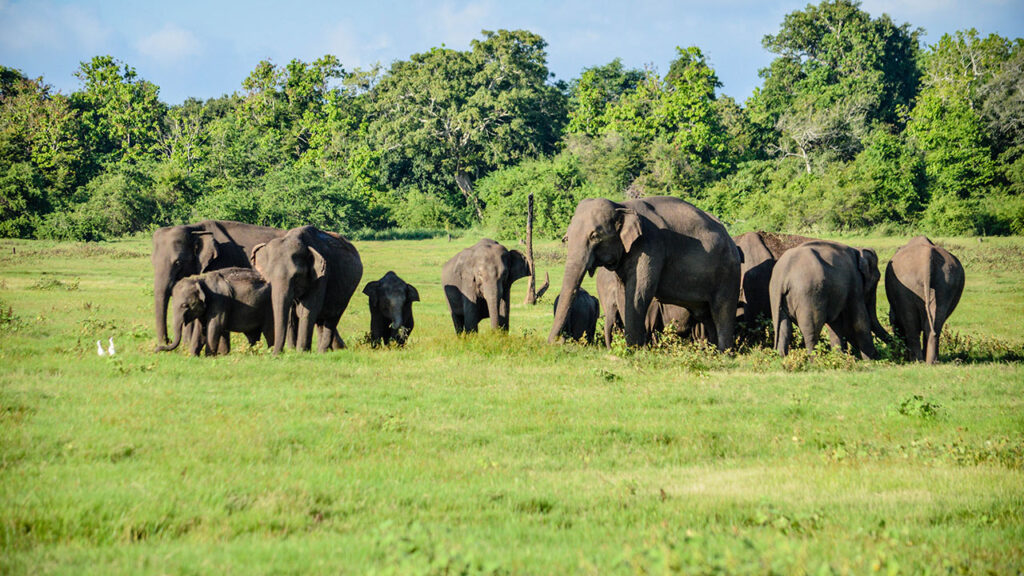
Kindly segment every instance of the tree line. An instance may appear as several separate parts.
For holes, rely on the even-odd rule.
[[[158,87],[112,56],[96,56],[79,67],[80,90],[66,96],[14,69],[0,66],[0,236],[90,240],[108,238],[204,218],[229,219],[284,228],[307,224],[351,234],[380,229],[453,229],[481,224],[506,237],[523,234],[528,194],[535,195],[537,235],[560,237],[579,199],[588,197],[631,198],[660,194],[679,196],[719,216],[736,231],[759,228],[789,232],[868,229],[919,230],[937,234],[1024,234],[1024,41],[966,30],[944,35],[935,45],[922,46],[921,30],[864,12],[855,0],[827,0],[786,15],[778,32],[762,39],[775,60],[759,73],[763,82],[742,105],[719,91],[721,82],[699,47],[679,48],[666,73],[625,67],[620,59],[586,69],[569,82],[555,81],[547,66],[546,41],[528,30],[485,32],[464,51],[437,47],[384,67],[348,70],[331,54],[312,62],[259,62],[234,94],[169,106],[160,101]]]

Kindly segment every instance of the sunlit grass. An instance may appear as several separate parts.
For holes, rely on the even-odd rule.
[[[550,255],[538,264],[555,284],[537,307],[523,306],[525,282],[515,285],[510,333],[455,337],[440,287],[440,264],[478,238],[357,242],[366,269],[363,284],[393,269],[420,290],[415,329],[406,348],[373,349],[363,340],[370,323],[365,298],[358,292],[340,327],[349,349],[322,356],[249,349],[236,337],[232,355],[213,359],[153,353],[152,280],[146,239],[85,245],[0,240],[0,573],[458,573],[871,572],[1014,572],[1024,566],[1024,290],[1024,243],[1019,239],[955,239],[945,242],[967,266],[967,290],[951,320],[938,367],[907,364],[883,350],[883,361],[861,362],[824,349],[813,358],[796,352],[786,362],[759,346],[723,356],[705,346],[668,339],[649,350],[630,350],[618,342],[611,350],[545,343],[562,268]],[[877,247],[884,264],[903,240],[868,238],[849,242]],[[119,348],[115,358],[96,357],[95,341],[113,336]],[[556,255],[562,245],[544,242],[537,251]],[[878,313],[886,323],[884,295]]]

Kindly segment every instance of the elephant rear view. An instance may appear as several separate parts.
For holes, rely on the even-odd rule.
[[[743,234],[734,238],[737,246],[743,253],[740,279],[741,283],[740,300],[742,311],[739,319],[745,328],[748,334],[757,329],[761,317],[771,318],[769,287],[773,269],[778,260],[787,250],[816,239],[802,236],[757,231]]]
[[[884,340],[888,340],[888,335],[878,322],[876,310],[876,291],[880,276],[877,256],[872,249],[859,249],[833,242],[823,241],[809,241],[785,252],[775,265],[770,282],[770,298],[776,347],[781,356],[787,355],[792,334],[792,318],[796,321],[803,334],[807,351],[813,352],[823,326],[828,325],[837,338],[845,339],[865,358],[873,359],[878,355],[872,340],[872,331]]]
[[[924,236],[919,236],[912,239],[897,251],[887,266],[885,277],[886,296],[890,304],[890,322],[907,347],[912,359],[932,364],[938,361],[938,340],[945,322],[955,309],[961,297],[965,282],[964,268],[956,257]]]
[[[363,268],[357,249],[340,235],[322,231],[310,225],[289,230],[280,237],[254,247],[251,256],[253,267],[263,275],[271,285],[271,296],[274,318],[274,353],[282,351],[293,305],[297,320],[296,349],[310,351],[314,325],[319,329],[318,352],[324,352],[330,348],[341,348],[345,346],[337,333],[337,325],[362,277]]]
[[[490,317],[492,329],[508,331],[509,325],[510,292],[513,282],[530,274],[525,256],[517,250],[508,250],[494,240],[483,238],[475,245],[461,251],[443,265],[442,282],[456,333],[475,332],[481,319]]]

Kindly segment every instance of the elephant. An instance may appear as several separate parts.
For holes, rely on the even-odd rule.
[[[442,269],[442,282],[456,333],[476,332],[481,319],[490,317],[492,329],[508,331],[509,326],[510,288],[515,281],[529,275],[529,267],[525,256],[517,250],[508,250],[492,239],[484,238],[474,245],[461,251],[445,263]]]
[[[623,284],[622,313],[626,343],[631,346],[644,346],[651,337],[644,325],[648,309],[654,298],[664,303],[695,309],[706,307],[717,332],[717,347],[723,351],[733,346],[739,288],[740,252],[720,221],[683,200],[672,197],[649,197],[619,203],[604,199],[584,199],[578,205],[569,225],[567,235],[567,260],[558,307],[549,337],[551,344],[559,338],[573,300],[585,273],[593,273],[598,266],[613,271]]]
[[[153,250],[151,258],[154,271],[154,285],[155,319],[157,339],[160,344],[167,343],[167,307],[175,283],[185,277],[228,267],[252,267],[248,256],[253,246],[283,235],[285,231],[274,228],[229,221],[207,220],[194,224],[163,227],[153,232]]]
[[[562,333],[563,337],[580,341],[585,338],[588,345],[592,345],[595,339],[596,325],[600,312],[598,300],[580,287],[570,310]],[[558,295],[554,302],[554,311],[558,306]]]
[[[290,319],[295,323],[296,348],[304,352],[311,349],[313,327],[318,329],[318,351],[344,348],[344,342],[337,333],[337,325],[362,277],[363,268],[360,256],[355,247],[342,236],[322,231],[312,226],[304,226],[289,230],[281,236],[255,246],[249,256],[253,266],[270,283],[274,322],[274,354],[280,353],[285,342],[285,334]]]
[[[695,312],[685,307],[662,303],[656,299],[649,308],[645,324],[652,335],[662,334],[670,330],[681,339],[706,340],[712,341],[716,340],[715,329],[709,318],[706,307]]]
[[[381,279],[367,283],[362,292],[368,296],[371,319],[370,341],[373,346],[388,345],[393,341],[400,346],[404,345],[414,326],[412,303],[420,300],[419,294],[415,287],[408,284],[392,271],[388,271]]]
[[[879,279],[878,258],[874,250],[855,248],[834,242],[817,240],[804,243],[785,252],[775,265],[770,282],[770,301],[776,348],[781,357],[787,355],[792,333],[791,319],[795,319],[803,334],[807,350],[813,353],[822,327],[827,324],[832,331],[830,335],[833,344],[842,347],[845,340],[865,359],[877,358],[877,351],[872,340],[872,332],[889,342],[889,336],[878,322],[876,308],[876,292]]]
[[[917,236],[898,250],[886,267],[885,278],[886,295],[890,305],[889,319],[893,329],[904,342],[913,360],[935,364],[938,359],[938,340],[945,322],[955,309],[961,297],[965,283],[964,268],[956,257],[944,249],[934,244],[925,236]],[[922,338],[926,352],[922,353]]]
[[[181,342],[185,326],[197,321],[200,328],[193,331],[189,350],[197,357],[206,343],[208,355],[230,352],[230,346],[225,349],[218,345],[231,332],[240,332],[246,335],[251,346],[255,344],[262,333],[270,346],[274,341],[273,320],[271,304],[271,287],[260,274],[250,268],[233,267],[189,276],[177,282],[172,292],[174,339],[170,344],[158,345],[157,351],[175,350]]]
[[[740,307],[742,311],[737,320],[749,331],[757,329],[760,317],[770,318],[771,314],[769,287],[772,271],[777,260],[789,249],[815,239],[802,236],[770,233],[763,231],[745,233],[733,238],[743,255],[741,266],[741,274]]]
[[[705,328],[706,316],[697,322],[688,308],[663,303],[655,298],[649,307],[645,319],[645,330],[652,335],[664,332],[668,326],[681,338],[708,338]],[[623,295],[624,289],[622,282],[614,272],[600,267],[596,272],[595,279],[600,300],[605,311],[604,338],[606,347],[610,348],[613,334],[616,330],[623,331],[624,327],[621,312],[624,305]]]

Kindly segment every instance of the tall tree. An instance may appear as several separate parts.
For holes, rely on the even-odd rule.
[[[863,148],[863,142],[874,123],[898,124],[902,122],[900,112],[911,104],[916,93],[918,75],[916,65],[919,31],[910,29],[908,23],[897,27],[887,15],[872,19],[855,0],[827,0],[787,15],[778,34],[765,36],[763,46],[779,56],[759,74],[766,80],[748,103],[752,118],[765,134],[763,142],[781,154],[800,157],[810,173],[814,157],[850,159]]]
[[[373,137],[389,158],[391,176],[396,187],[434,185],[441,191],[454,184],[467,204],[482,219],[482,205],[473,187],[473,180],[497,167],[531,156],[552,151],[560,135],[565,116],[564,97],[547,82],[546,41],[532,32],[500,30],[496,32],[484,31],[482,40],[474,40],[468,53],[440,47],[394,63],[372,93]]]
[[[134,68],[109,56],[96,56],[88,62],[83,62],[75,74],[83,84],[82,89],[72,95],[71,101],[75,109],[79,111],[85,128],[85,141],[94,155],[115,160],[135,161],[152,154],[166,106],[159,101],[159,87],[139,77]]]
[[[602,117],[608,106],[614,104],[625,94],[635,90],[644,77],[644,71],[636,69],[624,69],[621,59],[617,58],[605,65],[584,69],[580,77],[571,83],[568,110],[569,123],[566,130],[571,133],[582,133],[591,136],[596,136],[604,126]]]

